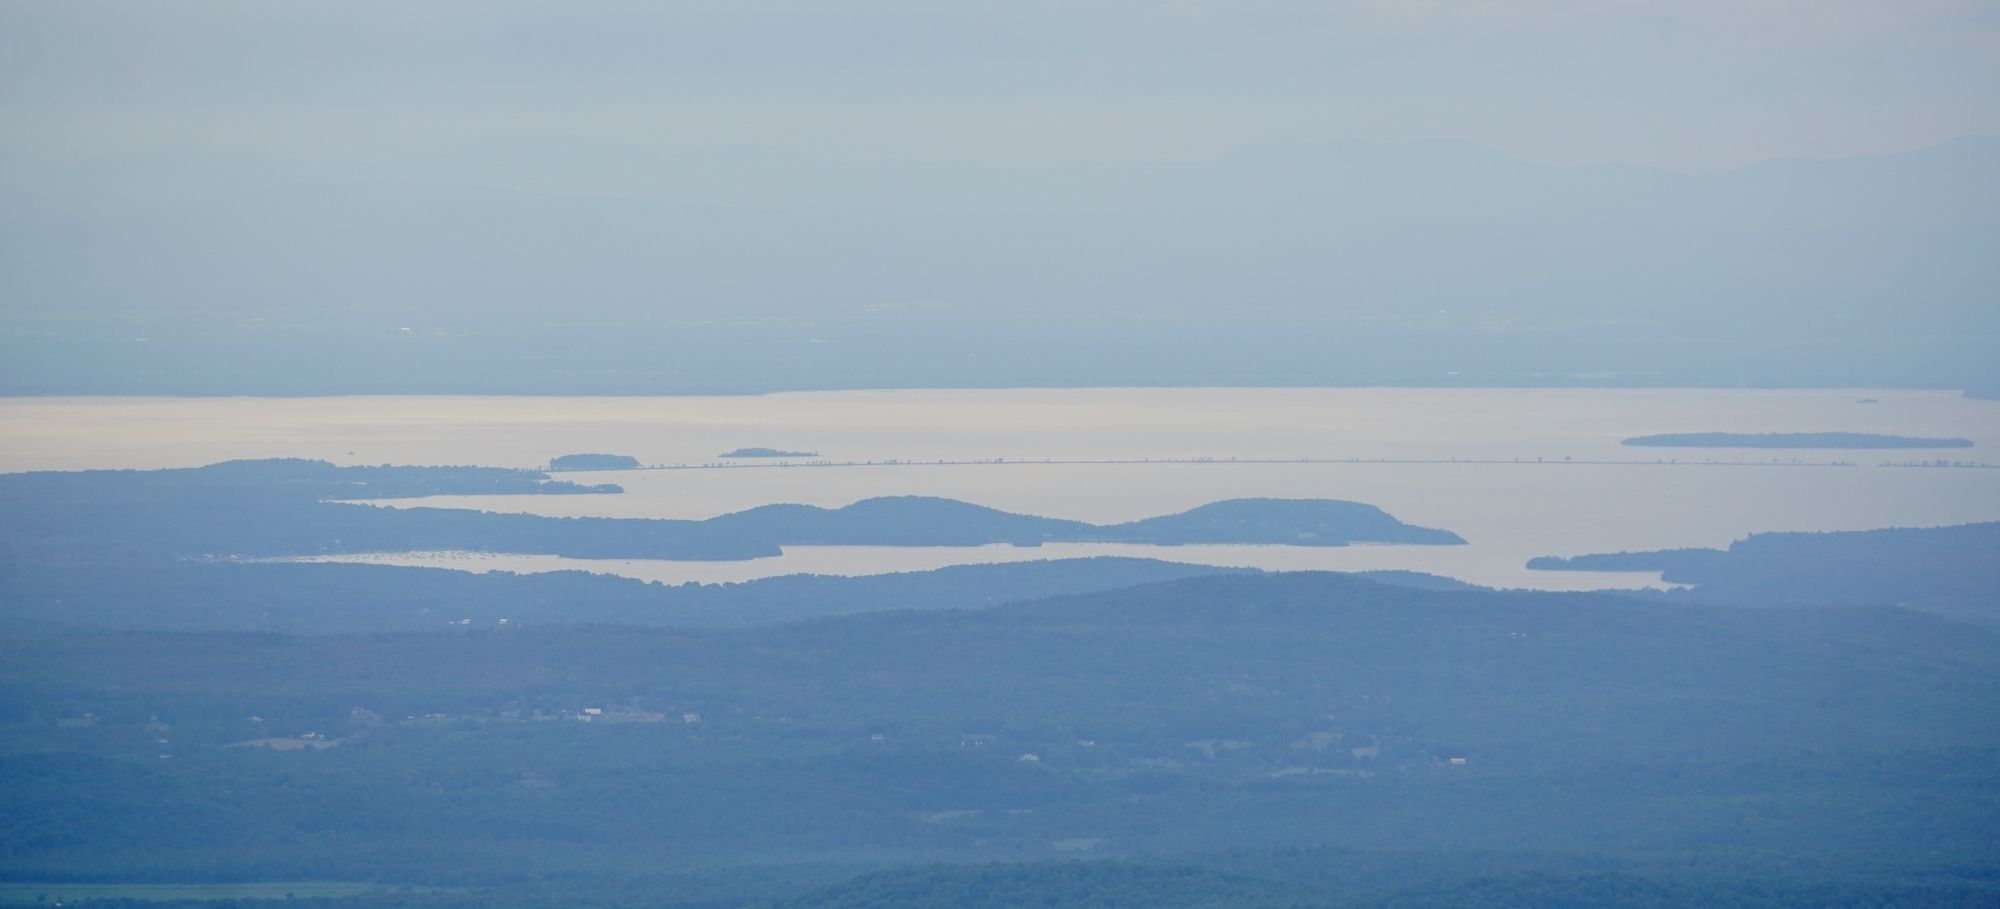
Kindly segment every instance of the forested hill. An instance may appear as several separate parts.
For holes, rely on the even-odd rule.
[[[955,566],[932,571],[852,577],[791,575],[738,583],[668,585],[580,571],[516,574],[359,564],[167,562],[119,566],[19,565],[0,571],[0,616],[15,633],[102,630],[248,631],[323,634],[491,628],[500,624],[603,624],[685,627],[739,627],[850,613],[888,610],[976,608],[1023,600],[1112,589],[1200,575],[1246,571],[1143,559],[1093,558]],[[1428,575],[1393,575],[1384,579],[1410,585],[1448,585],[1454,582]]]
[[[1220,501],[1181,513],[1099,528],[1097,532],[1119,542],[1149,543],[1173,545],[1198,542],[1306,545],[1344,545],[1354,541],[1429,544],[1460,544],[1466,542],[1453,532],[1407,525],[1374,506],[1345,501],[1254,498]]]
[[[1858,604],[1909,604],[1962,616],[2000,620],[2000,522],[1929,528],[1903,528],[1827,533],[1759,533],[1733,543],[1726,549],[1688,549],[1536,558],[1527,567],[1544,570],[1661,571],[1664,581],[1693,585],[1693,590],[1672,596],[1748,606]]]
[[[225,556],[276,557],[339,553],[451,550],[551,554],[586,558],[745,559],[776,555],[787,545],[966,546],[1055,542],[1258,543],[1335,546],[1358,542],[1463,543],[1451,532],[1404,524],[1370,505],[1324,500],[1240,500],[1130,524],[1104,525],[1017,514],[946,499],[919,497],[872,498],[839,509],[777,504],[703,520],[559,518],[435,508],[390,509],[323,500],[459,493],[617,492],[617,487],[580,487],[535,472],[473,468],[343,468],[312,461],[233,462],[191,470],[0,474],[0,538],[22,562],[105,563]]]

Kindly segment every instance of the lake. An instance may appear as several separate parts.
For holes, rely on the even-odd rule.
[[[777,501],[836,506],[877,495],[941,495],[1014,511],[1101,522],[1130,520],[1239,496],[1340,498],[1376,504],[1407,522],[1455,530],[1470,542],[1464,547],[1364,546],[1346,548],[1067,546],[975,548],[794,547],[781,557],[736,563],[661,563],[430,554],[386,556],[413,564],[522,570],[580,567],[666,581],[735,580],[801,571],[848,574],[920,569],[965,562],[1111,553],[1271,568],[1414,569],[1503,586],[1629,586],[1657,580],[1645,575],[1584,576],[1524,571],[1532,556],[1725,544],[1757,531],[1862,529],[2000,520],[2000,469],[1882,466],[1903,461],[2000,461],[2000,402],[1971,400],[1952,392],[1895,390],[1367,389],[1030,389],[815,392],[739,397],[617,398],[463,397],[212,398],[0,398],[0,470],[187,466],[248,457],[310,457],[351,464],[471,464],[536,467],[565,452],[612,452],[674,469],[566,474],[579,482],[618,482],[622,496],[443,497],[390,503],[562,515],[699,518]],[[1844,431],[1970,438],[1975,447],[1941,452],[1638,448],[1618,444],[1637,434]],[[854,465],[705,467],[723,451],[751,446],[808,451]]]

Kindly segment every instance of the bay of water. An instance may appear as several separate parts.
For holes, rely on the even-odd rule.
[[[1969,400],[1950,392],[1892,390],[1312,389],[1039,389],[817,392],[747,397],[614,398],[364,397],[284,399],[0,398],[0,470],[191,466],[238,457],[311,457],[349,464],[470,464],[535,467],[560,454],[589,451],[629,454],[650,465],[703,465],[730,449],[753,446],[811,451],[859,466],[646,470],[567,475],[572,480],[621,484],[623,495],[442,497],[388,503],[558,515],[699,518],[777,501],[836,506],[877,495],[937,495],[1015,511],[1103,523],[1135,519],[1235,497],[1341,498],[1375,504],[1408,522],[1458,531],[1468,546],[1246,547],[1061,546],[964,548],[793,547],[780,557],[733,563],[646,562],[433,554],[383,556],[407,563],[518,570],[581,567],[667,581],[719,581],[798,572],[862,574],[980,561],[1113,554],[1271,568],[1414,569],[1500,586],[1595,587],[1647,584],[1653,577],[1527,572],[1521,564],[1533,556],[1726,544],[1752,532],[1926,526],[2000,519],[2000,469],[1881,467],[1884,462],[1928,460],[2000,461],[2000,402]],[[1865,451],[1636,448],[1618,444],[1634,435],[1701,431],[1760,432],[1844,431],[1971,438],[1973,449]],[[1347,463],[1248,463],[1292,458],[1357,459]]]

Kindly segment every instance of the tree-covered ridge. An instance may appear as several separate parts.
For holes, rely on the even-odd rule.
[[[1301,545],[1346,545],[1352,542],[1387,542],[1448,545],[1465,543],[1461,537],[1448,531],[1406,525],[1375,506],[1346,501],[1249,498],[1215,502],[1182,513],[1103,527],[1098,530],[1116,542],[1179,544],[1208,542]]]
[[[931,571],[852,577],[792,575],[735,583],[670,585],[578,571],[519,574],[363,564],[163,562],[122,565],[16,565],[0,572],[0,619],[16,630],[88,630],[259,631],[318,634],[430,631],[509,624],[607,624],[684,627],[739,627],[882,610],[979,608],[1017,601],[1106,590],[1199,575],[1248,571],[1150,560],[1103,557],[1099,558],[954,566]],[[1454,582],[1428,575],[1395,574],[1384,580],[1411,585],[1451,586]]]
[[[1674,596],[1745,605],[1907,604],[1961,616],[2000,620],[2000,521],[1931,528],[1894,528],[1864,531],[1758,533],[1732,543],[1727,549],[1686,549],[1535,558],[1527,567],[1548,570],[1659,571],[1665,581],[1694,586],[1692,590]]]
[[[259,631],[308,634],[438,631],[509,624],[612,624],[661,627],[742,627],[873,611],[982,608],[1017,601],[1101,591],[1209,574],[1245,573],[1253,570],[1112,557],[952,566],[931,571],[849,577],[792,575],[736,583],[671,585],[579,571],[520,574],[364,564],[159,562],[107,566],[16,564],[0,572],[0,619],[17,632],[128,629],[170,631]],[[1452,579],[1412,572],[1359,572],[1355,576],[1397,585],[1446,590],[1478,589]]]
[[[550,480],[542,473],[481,468],[344,468],[312,461],[256,461],[171,471],[102,471],[0,475],[0,535],[23,562],[107,562],[227,556],[276,557],[339,553],[449,550],[549,554],[584,558],[747,559],[780,554],[784,545],[967,546],[1056,542],[1259,543],[1334,546],[1356,542],[1463,543],[1451,532],[1404,524],[1371,505],[1325,500],[1240,500],[1129,524],[1105,525],[1017,514],[946,499],[923,497],[875,498],[834,509],[802,505],[772,505],[703,520],[560,518],[433,508],[388,509],[328,500],[462,493],[617,491],[615,487],[582,487]]]
[[[1794,449],[1905,449],[1973,447],[1972,441],[1961,438],[1916,437],[1855,432],[1743,433],[1721,432],[1698,432],[1648,435],[1624,439],[1621,444],[1629,446]]]

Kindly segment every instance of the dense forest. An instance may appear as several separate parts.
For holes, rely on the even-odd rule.
[[[855,870],[912,862],[1174,854],[1299,844],[1450,855],[1466,849],[1550,854],[1527,868],[1583,868],[1589,855],[1719,857],[1869,854],[1880,864],[1980,862],[1996,806],[2000,638],[1942,619],[1886,607],[1764,610],[1655,604],[1603,596],[1416,590],[1333,575],[1218,575],[985,609],[877,613],[730,631],[529,625],[451,633],[309,636],[119,633],[2,638],[6,845],[0,876],[113,880],[356,880],[479,888],[733,866],[756,856],[788,856]]]
[[[0,598],[12,627],[51,630],[108,629],[270,631],[303,634],[436,630],[460,625],[486,627],[501,623],[735,627],[850,613],[904,609],[974,608],[1049,596],[1105,590],[1191,576],[1242,571],[1141,559],[1096,558],[957,566],[932,571],[855,577],[783,576],[739,583],[671,585],[579,571],[515,574],[361,564],[172,562],[125,565],[18,565],[0,572]],[[1401,585],[1450,585],[1448,580],[1424,575],[1373,575]]]
[[[1665,581],[1693,586],[1664,596],[1746,606],[1790,606],[1891,603],[1983,621],[2000,622],[2000,522],[1933,528],[1898,528],[1851,532],[1753,534],[1724,549],[1688,549],[1536,558],[1527,564],[1535,570],[1661,571]]]

